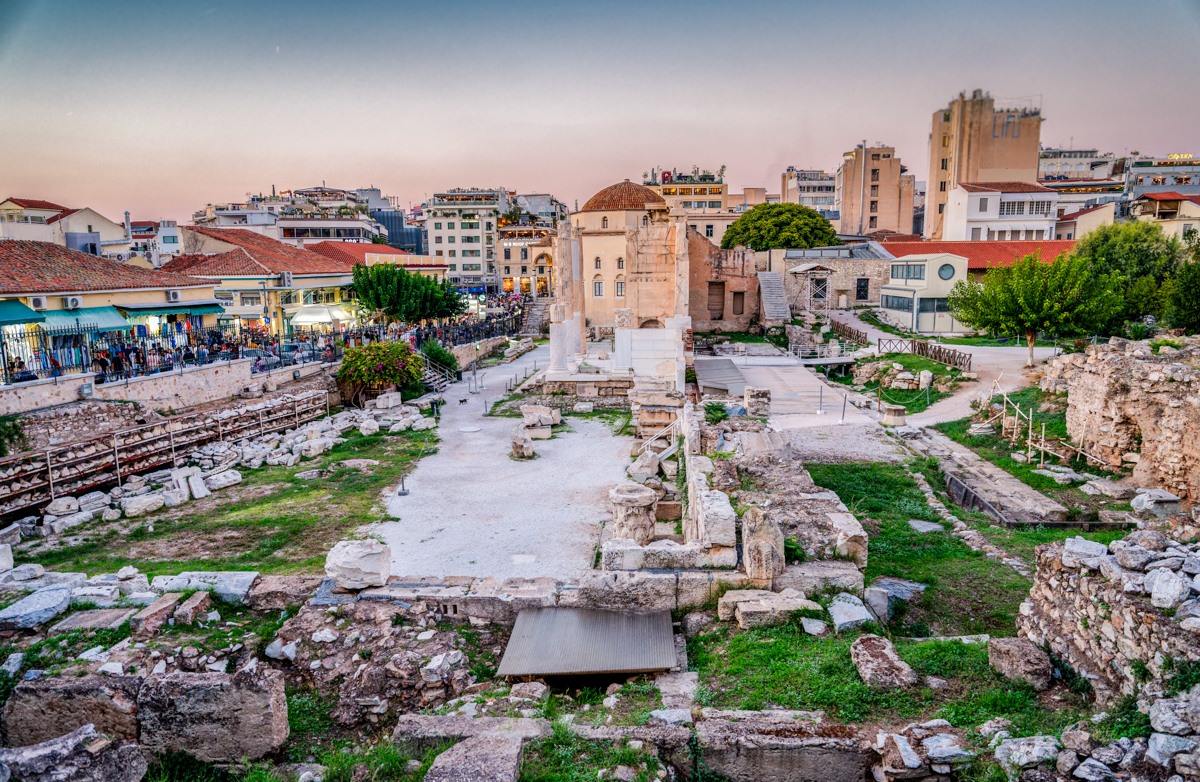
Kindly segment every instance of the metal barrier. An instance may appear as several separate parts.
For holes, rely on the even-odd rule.
[[[889,338],[879,338],[878,345],[880,354],[897,353],[908,353],[920,356],[945,365],[958,368],[965,372],[970,372],[972,360],[972,354],[957,350],[925,340]]]

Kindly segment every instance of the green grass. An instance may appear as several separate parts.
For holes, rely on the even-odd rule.
[[[626,746],[614,746],[611,742],[591,741],[579,737],[562,724],[554,724],[552,735],[534,741],[527,745],[520,774],[520,782],[594,782],[600,769],[612,769],[621,764],[636,769],[635,782],[649,782],[656,779],[655,773],[660,766],[657,758],[646,752],[631,749]],[[648,766],[644,771],[640,768],[644,762]]]
[[[172,574],[188,570],[222,570],[255,569],[268,573],[321,572],[328,548],[348,531],[380,520],[379,492],[398,483],[402,474],[409,474],[419,457],[436,451],[436,430],[421,432],[363,437],[351,431],[346,441],[318,459],[304,461],[291,468],[273,467],[242,471],[243,483],[213,495],[202,511],[197,501],[181,507],[179,517],[163,518],[177,510],[163,511],[139,521],[130,534],[123,534],[121,521],[95,527],[84,542],[53,551],[33,551],[17,555],[20,562],[35,562],[58,571],[111,572],[130,564],[149,574]],[[327,477],[304,481],[293,479],[296,472],[320,468],[350,458],[379,459],[380,464],[367,470],[336,469]],[[157,518],[153,533],[147,525]]]
[[[986,645],[970,645],[959,642],[897,642],[897,652],[918,674],[946,679],[950,686],[937,691],[923,686],[909,690],[876,690],[863,683],[850,659],[850,648],[858,632],[822,640],[806,634],[797,621],[778,627],[740,632],[731,625],[721,625],[688,641],[688,656],[692,667],[700,673],[701,705],[722,708],[761,709],[776,706],[790,709],[823,710],[833,719],[850,723],[945,718],[957,727],[970,728],[999,715],[1015,722],[1017,735],[1060,728],[1079,718],[1080,699],[1062,713],[1048,712],[1031,688],[1002,679],[988,665]]]
[[[919,534],[908,525],[909,518],[943,523],[902,465],[878,463],[857,463],[837,465],[806,464],[815,483],[835,491],[850,510],[862,521],[869,535],[868,566],[864,574],[867,583],[880,576],[903,578],[927,584],[924,595],[893,621],[893,629],[902,635],[956,635],[986,633],[1003,636],[1015,635],[1015,611],[1028,594],[1030,582],[1004,565],[973,550],[947,531]]]
[[[76,630],[41,639],[22,649],[11,643],[12,639],[5,639],[5,643],[0,647],[0,659],[6,659],[11,653],[24,652],[24,658],[21,666],[14,678],[0,672],[0,704],[7,700],[13,689],[28,670],[44,670],[49,675],[54,675],[75,664],[79,654],[93,647],[100,646],[108,648],[129,637],[131,631],[129,623],[125,622],[118,628],[111,630]],[[56,623],[82,608],[74,608],[56,619]]]
[[[904,353],[893,353],[862,360],[857,363],[872,363],[884,361],[902,364],[909,373],[919,376],[920,372],[928,370],[937,378],[956,377],[961,374],[960,370],[916,355]],[[883,389],[883,400],[905,405],[907,413],[914,414],[922,412],[935,403],[953,394],[939,391],[931,387],[923,391]],[[828,380],[848,386],[855,385],[852,373],[839,376],[830,376]],[[867,393],[875,393],[879,387],[878,380],[864,384]]]
[[[866,309],[858,312],[857,315],[860,320],[881,331],[894,335],[906,338],[915,339],[929,339],[928,335],[915,334],[888,324],[882,321],[874,309]]]

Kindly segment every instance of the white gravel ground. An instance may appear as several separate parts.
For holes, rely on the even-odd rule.
[[[895,441],[887,435],[878,423],[848,423],[844,425],[827,425],[785,430],[794,451],[806,462],[833,463],[858,462],[894,462],[903,460],[909,455]]]

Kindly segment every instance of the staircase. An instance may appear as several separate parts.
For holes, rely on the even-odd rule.
[[[791,312],[786,297],[783,272],[765,272],[759,271],[757,275],[759,284],[759,292],[761,315],[763,325],[776,325],[789,322],[791,318]]]
[[[433,392],[439,393],[443,391],[450,385],[456,381],[455,375],[426,359],[422,353],[417,355],[421,355],[423,363],[422,374],[422,383]]]
[[[520,336],[525,337],[537,337],[541,335],[543,326],[549,321],[549,306],[555,303],[553,297],[542,297],[532,301],[526,310]]]

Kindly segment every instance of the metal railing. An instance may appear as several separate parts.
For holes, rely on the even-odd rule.
[[[972,358],[971,354],[925,340],[890,338],[879,338],[878,345],[880,354],[897,353],[908,353],[926,358],[945,365],[958,368],[965,372],[969,372],[971,368]]]
[[[641,444],[638,448],[638,454],[645,453],[653,443],[662,438],[667,438],[667,449],[674,445],[676,436],[679,432],[682,420],[678,418],[667,426],[661,429],[653,436]]]

